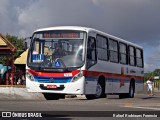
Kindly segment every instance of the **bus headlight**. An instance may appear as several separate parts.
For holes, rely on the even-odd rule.
[[[33,76],[30,72],[26,72],[26,74],[27,78],[28,78],[32,81],[34,81],[34,77]]]
[[[81,78],[83,76],[83,72],[81,71],[73,77],[72,82],[74,82]]]

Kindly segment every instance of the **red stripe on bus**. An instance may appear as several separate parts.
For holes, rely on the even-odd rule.
[[[46,77],[70,77],[75,76],[78,72],[79,74],[80,70],[76,70],[71,72],[60,73],[48,72],[38,72],[34,70],[28,69],[28,73],[29,71],[33,76]]]
[[[118,79],[127,79],[125,80],[129,79],[128,80],[132,79],[139,80],[144,80],[144,77],[143,76],[127,75],[117,74],[115,73],[101,72],[94,71],[82,70],[83,71],[83,75],[89,77],[96,77],[98,78],[99,76],[103,76],[107,78]],[[79,70],[75,70],[71,72],[60,73],[56,73],[50,72],[51,73],[45,72],[37,72],[34,70],[28,69],[29,72],[35,76],[40,76],[45,77],[43,76],[48,77],[67,77],[63,74],[72,74],[72,76],[68,76],[68,77],[72,77],[79,73],[81,71]]]
[[[125,80],[129,79],[128,80],[132,79],[139,80],[144,80],[144,77],[142,76],[129,75],[125,75],[113,73],[104,72],[90,71],[85,70],[83,71],[84,75],[84,76],[91,77],[96,77],[103,76],[107,78],[111,78],[114,79],[112,78],[117,79],[127,79]]]

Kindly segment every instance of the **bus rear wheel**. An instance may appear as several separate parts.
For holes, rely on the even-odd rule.
[[[134,98],[134,82],[131,82],[130,84],[128,96],[130,98]]]
[[[127,98],[126,97],[126,95],[124,93],[120,93],[119,95],[119,99]]]
[[[134,86],[134,82],[130,82],[129,91],[129,93],[120,93],[119,95],[119,99],[128,98],[134,98],[134,88],[135,90]]]

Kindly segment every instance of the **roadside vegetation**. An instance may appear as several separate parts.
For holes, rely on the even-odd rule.
[[[24,46],[24,40],[23,42],[24,39],[23,38],[19,38],[16,36],[14,36],[7,34],[5,37],[15,46],[17,50],[16,51],[14,55],[14,59],[15,59],[23,52]],[[7,58],[4,56],[0,56],[0,64],[1,64],[5,65],[6,61]]]

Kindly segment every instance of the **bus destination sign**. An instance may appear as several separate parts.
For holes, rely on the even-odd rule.
[[[60,32],[56,33],[52,32],[54,33],[50,32],[52,33],[46,32],[48,33],[43,33],[43,38],[80,38],[80,33],[76,32],[66,33],[58,33]]]

